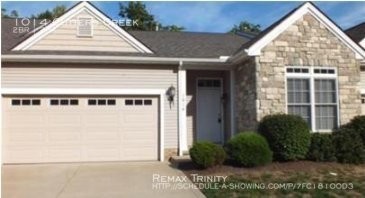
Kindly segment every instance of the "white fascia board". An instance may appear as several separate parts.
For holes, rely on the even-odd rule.
[[[257,56],[261,54],[261,49],[263,48],[283,32],[291,25],[307,13],[309,13],[327,27],[327,29],[331,32],[337,37],[345,44],[351,49],[355,52],[357,59],[365,59],[365,51],[362,49],[353,41],[340,29],[331,21],[316,8],[310,2],[306,3],[291,15],[288,17],[280,24],[272,30],[269,33],[259,40],[249,48],[244,51],[250,56]]]
[[[360,44],[359,42],[360,46],[362,46],[365,50],[365,38],[361,41],[360,40]]]
[[[164,64],[177,64],[181,61],[191,63],[227,63],[223,60],[218,58],[186,58],[170,57],[172,58],[166,57],[149,57],[127,56],[101,56],[79,55],[37,55],[15,54],[9,54],[7,55],[2,55],[2,61],[5,62],[52,62],[75,63],[133,63],[144,63],[155,64],[159,63]]]
[[[143,53],[148,53],[152,54],[153,52],[136,39],[114,23],[107,17],[102,13],[96,9],[86,1],[84,1],[70,10],[55,21],[50,24],[39,31],[12,49],[14,51],[23,51],[28,49],[34,44],[43,38],[47,35],[55,30],[64,23],[82,11],[86,11],[103,22],[110,21],[108,24],[109,29],[125,40],[139,51]]]

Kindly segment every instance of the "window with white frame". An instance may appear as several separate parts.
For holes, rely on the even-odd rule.
[[[77,36],[82,37],[92,37],[93,33],[92,26],[92,18],[90,17],[80,17],[78,18],[77,31]]]
[[[330,131],[338,127],[338,117],[337,78],[336,69],[330,68],[321,68],[313,67],[315,68],[303,67],[289,67],[286,69],[287,85],[287,113],[301,116],[306,121],[313,131]]]

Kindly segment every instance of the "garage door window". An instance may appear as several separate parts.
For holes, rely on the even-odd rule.
[[[50,99],[50,105],[53,106],[60,106],[58,105],[65,106],[70,106],[68,105],[74,106],[79,104],[79,103],[78,99]]]
[[[126,99],[125,101],[125,105],[128,106],[140,106],[145,105],[143,106],[148,106],[152,105],[152,100],[150,99]]]
[[[11,102],[12,106],[39,106],[41,103],[40,99],[12,99]]]
[[[109,105],[107,106],[112,106],[116,105],[116,99],[89,99],[88,101],[88,105],[91,106],[104,106]]]
[[[149,100],[144,100],[144,105],[152,105],[152,100],[148,99]]]

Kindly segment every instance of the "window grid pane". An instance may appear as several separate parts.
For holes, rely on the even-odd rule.
[[[336,81],[333,79],[315,79],[315,101],[316,129],[319,130],[329,130],[333,129],[337,127],[337,102]]]
[[[311,125],[311,118],[310,87],[310,83],[309,79],[289,79],[291,78],[287,79],[287,80],[288,112],[290,114],[301,116],[308,124],[310,128]]]

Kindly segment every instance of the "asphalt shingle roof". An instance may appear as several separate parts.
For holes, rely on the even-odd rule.
[[[64,54],[97,55],[122,55],[145,56],[170,57],[181,57],[204,58],[216,58],[220,56],[230,56],[236,51],[245,43],[250,40],[246,37],[245,37],[230,33],[209,33],[187,32],[143,31],[129,31],[130,34],[154,52],[154,54],[150,54],[114,52],[102,52],[94,51],[96,52],[54,51],[20,51],[16,52],[10,50],[15,46],[31,36],[33,33],[14,33],[12,28],[16,26],[15,19],[2,19],[2,43],[1,50],[2,54]],[[33,30],[41,25],[39,20],[35,20],[28,26],[31,32]]]
[[[361,23],[357,25],[346,30],[345,33],[353,40],[357,43],[359,43],[361,41],[365,38],[365,22],[364,22],[362,23]]]

